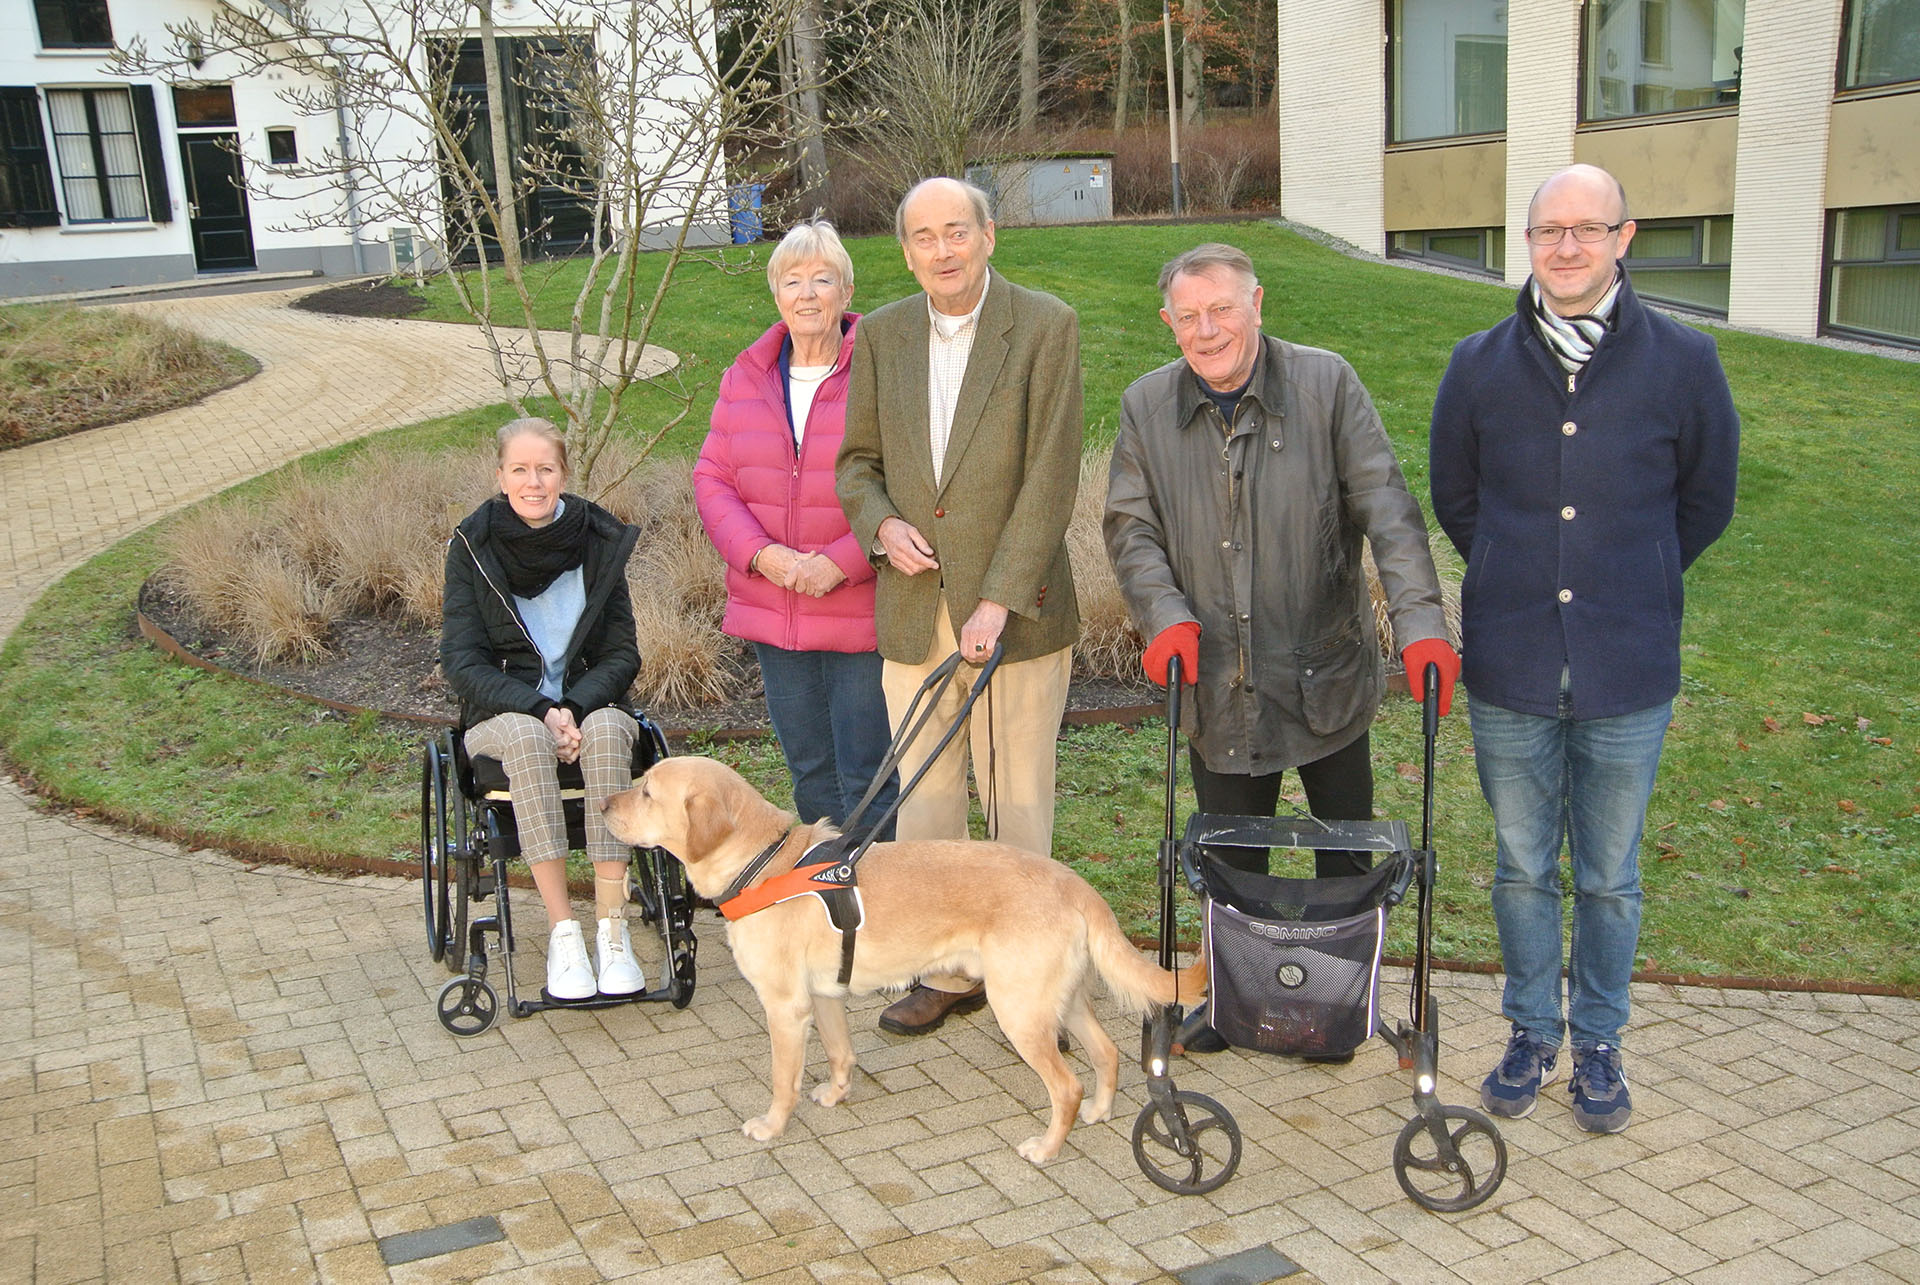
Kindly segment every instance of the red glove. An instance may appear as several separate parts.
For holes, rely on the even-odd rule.
[[[1444,638],[1429,638],[1416,641],[1403,650],[1402,657],[1410,692],[1417,701],[1423,698],[1423,683],[1426,666],[1430,663],[1437,665],[1439,685],[1439,715],[1444,716],[1449,713],[1453,688],[1461,669],[1460,657]]]
[[[1167,685],[1170,659],[1178,655],[1182,664],[1182,682],[1188,685],[1197,685],[1198,641],[1201,631],[1198,622],[1187,621],[1168,626],[1147,647],[1142,658],[1143,669],[1151,681],[1162,686]]]

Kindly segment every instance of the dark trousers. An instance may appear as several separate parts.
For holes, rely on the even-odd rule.
[[[756,642],[770,717],[794,783],[795,809],[803,823],[825,818],[839,825],[864,794],[885,757],[891,738],[881,678],[882,662],[877,652],[790,651]],[[863,818],[868,825],[879,818],[898,793],[898,775],[892,773]],[[891,819],[877,837],[888,842],[895,836]]]
[[[1307,798],[1309,814],[1324,821],[1373,819],[1373,780],[1370,756],[1370,734],[1362,734],[1355,742],[1320,759],[1296,767]],[[1251,817],[1270,817],[1276,814],[1284,772],[1256,775],[1216,773],[1208,769],[1190,743],[1189,762],[1200,812]],[[1316,850],[1316,877],[1365,874],[1371,867],[1371,853],[1341,850]],[[1227,865],[1261,874],[1268,873],[1269,850],[1213,845],[1207,853]]]

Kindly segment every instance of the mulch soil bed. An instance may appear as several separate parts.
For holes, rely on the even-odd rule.
[[[190,655],[213,666],[299,694],[338,705],[412,718],[454,721],[457,705],[438,669],[438,635],[375,617],[352,617],[334,624],[328,655],[307,663],[257,663],[241,641],[200,621],[184,598],[157,579],[143,586],[138,607],[143,616]],[[751,650],[743,644],[733,660],[743,679],[743,697],[731,702],[705,704],[695,708],[649,707],[648,712],[668,733],[757,734],[767,730],[766,711]],[[1068,722],[1131,721],[1160,709],[1158,688],[1106,682],[1076,682],[1069,691]]]

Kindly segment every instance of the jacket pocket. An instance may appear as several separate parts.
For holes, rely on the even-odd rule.
[[[1293,650],[1298,671],[1303,719],[1317,735],[1330,735],[1350,725],[1366,709],[1373,694],[1372,656],[1359,629],[1350,629],[1338,635]]]

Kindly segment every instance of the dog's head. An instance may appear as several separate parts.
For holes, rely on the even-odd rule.
[[[683,861],[699,888],[704,874],[723,885],[764,844],[785,829],[788,818],[758,794],[735,770],[706,757],[668,757],[650,768],[631,788],[608,799],[603,808],[609,832],[618,840],[636,847],[661,847]]]

